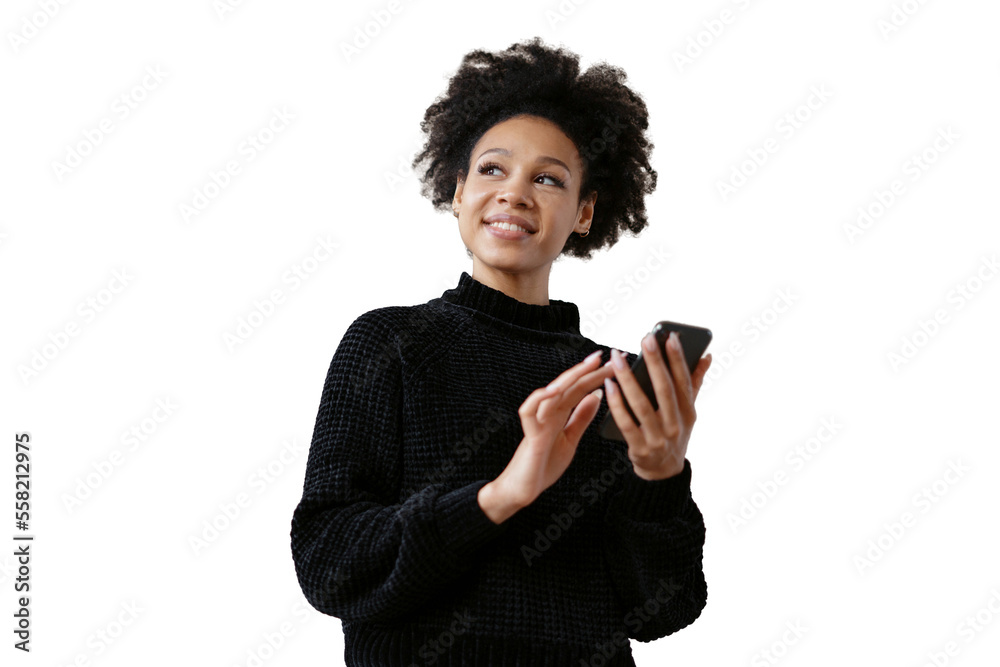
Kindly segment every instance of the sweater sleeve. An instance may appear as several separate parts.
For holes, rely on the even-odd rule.
[[[622,614],[629,637],[646,642],[671,634],[689,625],[699,616],[707,601],[707,589],[702,563],[706,529],[702,515],[690,494],[691,466],[686,458],[683,471],[665,480],[643,480],[630,469],[623,476],[621,488],[611,496],[605,517],[608,539],[602,541],[616,590],[622,602]]]
[[[292,555],[300,587],[309,603],[321,612],[348,621],[383,621],[414,611],[475,564],[474,551],[502,533],[509,524],[494,524],[478,505],[477,491],[490,480],[485,479],[451,490],[439,484],[428,486],[400,501],[403,385],[399,346],[391,328],[377,310],[363,314],[350,325],[333,356],[324,385],[307,462],[302,497],[292,515],[290,536]]]

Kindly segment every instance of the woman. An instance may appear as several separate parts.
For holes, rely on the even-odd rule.
[[[341,339],[326,377],[308,460],[302,498],[292,517],[291,548],[298,578],[306,598],[319,611],[343,619],[347,665],[633,665],[628,637],[647,642],[692,624],[707,602],[702,562],[705,523],[691,495],[687,444],[695,418],[693,403],[711,361],[708,354],[690,375],[679,347],[669,344],[670,372],[659,350],[642,342],[660,408],[654,411],[629,369],[638,355],[611,350],[580,335],[578,306],[548,297],[550,266],[562,254],[588,259],[594,250],[614,244],[623,228],[635,234],[647,225],[642,197],[655,187],[656,174],[648,163],[647,108],[624,84],[625,73],[603,63],[580,74],[577,55],[544,46],[537,38],[496,53],[471,51],[421,124],[429,139],[413,165],[426,164],[423,192],[438,209],[451,205],[474,269],[461,274],[458,286],[421,305],[381,307],[358,316]],[[603,439],[597,428],[608,407],[627,442]],[[622,394],[636,412],[641,428],[628,416]]]

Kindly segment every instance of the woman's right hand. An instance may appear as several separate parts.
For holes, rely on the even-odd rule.
[[[581,437],[598,410],[602,399],[600,387],[606,377],[614,377],[614,370],[608,365],[599,365],[602,349],[560,374],[548,387],[536,389],[528,396],[518,410],[524,436],[508,465],[496,479],[483,486],[478,495],[479,504],[494,523],[501,523],[522,508],[530,504],[562,475],[572,460]]]

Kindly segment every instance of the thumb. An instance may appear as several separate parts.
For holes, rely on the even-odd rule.
[[[692,381],[693,395],[692,399],[696,399],[700,390],[708,370],[712,362],[712,355],[709,353],[699,361],[692,377]]]
[[[599,388],[594,391],[586,395],[576,406],[563,430],[567,440],[575,444],[578,443],[587,427],[597,413],[600,406],[603,395],[603,389]]]

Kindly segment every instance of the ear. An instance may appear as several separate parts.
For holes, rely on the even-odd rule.
[[[464,179],[462,173],[457,176],[455,193],[453,197],[453,206],[461,206],[461,201],[462,194],[464,187]]]
[[[598,195],[597,191],[593,191],[585,198],[581,199],[579,206],[577,225],[582,225],[589,228],[594,213],[594,209]]]

